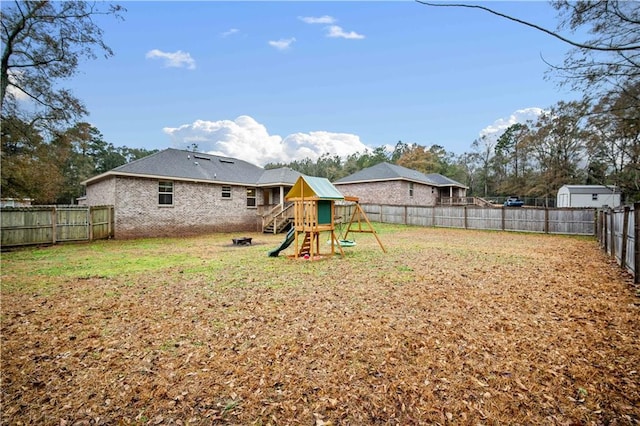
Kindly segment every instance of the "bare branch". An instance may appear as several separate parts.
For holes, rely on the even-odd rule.
[[[583,49],[601,51],[615,52],[636,50],[640,50],[640,45],[622,46],[600,46],[580,43],[569,39],[555,32],[535,24],[501,13],[487,7],[478,5],[443,3],[433,3],[420,0],[415,0],[416,2],[427,6],[442,7],[458,7],[474,9],[479,9],[495,15],[524,25],[536,29],[575,47]]]

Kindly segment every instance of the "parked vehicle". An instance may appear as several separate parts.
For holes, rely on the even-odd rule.
[[[522,207],[524,204],[524,202],[517,197],[512,197],[514,196],[507,198],[508,199],[504,202],[504,206],[511,207]]]

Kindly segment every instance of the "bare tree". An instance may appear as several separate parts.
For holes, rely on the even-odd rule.
[[[558,189],[565,184],[578,184],[584,182],[584,159],[586,155],[586,142],[590,134],[586,128],[589,105],[584,101],[574,101],[570,102],[560,102],[549,110],[541,115],[531,127],[531,131],[526,134],[524,143],[539,168],[539,179],[532,192],[545,197],[554,197]]]
[[[491,180],[492,182],[493,177],[491,173],[491,166],[495,153],[494,154],[496,142],[493,138],[484,135],[472,142],[472,157],[477,164],[477,170],[480,176],[479,177],[480,182],[483,186],[482,192],[482,196],[485,197],[495,192]]]
[[[624,90],[630,83],[640,78],[640,3],[635,1],[604,0],[598,1],[574,1],[564,0],[552,2],[553,7],[559,11],[559,22],[555,30],[549,29],[522,19],[505,14],[483,5],[452,3],[438,3],[416,0],[420,4],[435,7],[454,7],[476,9],[513,21],[542,32],[566,43],[573,48],[566,54],[564,64],[550,64],[552,74],[557,73],[562,79],[562,84],[569,84],[573,89],[582,90],[584,94],[597,99],[607,92]],[[586,30],[591,36],[589,40],[580,41],[572,39],[562,34],[563,30],[572,33],[579,29]]]
[[[636,103],[640,93],[640,82],[619,93],[603,97],[599,103],[594,107],[594,113],[590,118],[589,123],[592,134],[588,142],[589,155],[595,172],[593,177],[594,181],[600,184],[614,185],[622,189],[627,200],[632,201],[640,199],[640,115],[637,109],[629,108],[628,103]]]
[[[119,17],[124,8],[111,4],[103,12],[96,3],[79,1],[52,2],[48,1],[15,1],[3,3],[1,22],[2,55],[0,59],[0,107],[3,119],[12,116],[20,116],[25,121],[42,126],[60,122],[68,122],[87,113],[81,101],[74,97],[69,90],[57,87],[56,82],[74,76],[81,59],[94,59],[100,51],[107,57],[112,56],[113,52],[102,40],[102,31],[92,19],[97,15],[112,15]]]
[[[570,2],[565,0],[553,2],[555,8],[561,10],[572,10],[573,14],[562,25],[568,25],[573,29],[587,23],[593,19],[606,20],[612,17],[618,22],[632,27],[639,24],[637,7],[630,2],[625,1],[609,0],[595,2],[589,1]],[[478,9],[529,27],[536,29],[575,47],[588,50],[605,51],[631,51],[640,49],[640,42],[636,39],[629,39],[619,44],[608,43],[604,40],[600,39],[587,42],[578,42],[562,35],[558,31],[554,31],[522,19],[505,14],[485,6],[454,3],[438,3],[416,0],[416,2],[424,5],[436,7],[456,7]],[[600,23],[594,23],[592,30],[611,32],[612,29],[600,28]]]

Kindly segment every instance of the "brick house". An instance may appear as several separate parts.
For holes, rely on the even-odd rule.
[[[239,159],[174,149],[166,149],[89,179],[83,182],[86,187],[86,194],[81,203],[89,205],[113,205],[115,214],[115,238],[129,238],[192,235],[216,232],[258,232],[264,229],[264,215],[275,208],[283,208],[284,196],[301,174],[289,168],[283,168],[267,170]]]
[[[452,204],[451,200],[463,200],[466,196],[467,187],[458,182],[439,174],[426,174],[400,166],[384,162],[362,170],[332,183],[343,193],[358,197],[361,203],[366,203],[397,205],[413,205],[432,206],[446,201]]]

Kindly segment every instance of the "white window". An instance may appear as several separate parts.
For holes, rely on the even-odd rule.
[[[231,198],[231,186],[222,186],[222,192],[221,194],[222,198]]]
[[[254,188],[247,188],[247,207],[256,207],[256,189]]]
[[[411,181],[409,184],[409,197],[413,197],[414,193],[414,185]]]
[[[173,182],[169,181],[159,181],[158,192],[158,205],[173,205]]]
[[[598,195],[599,194],[596,193],[592,194],[592,199],[593,201],[597,201],[598,199]]]

